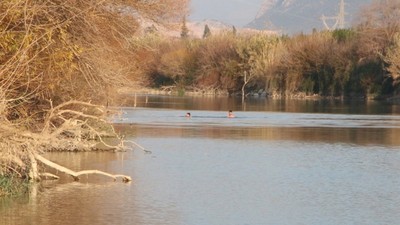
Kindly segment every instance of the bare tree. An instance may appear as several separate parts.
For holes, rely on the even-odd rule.
[[[253,36],[248,36],[240,37],[237,46],[237,53],[239,57],[240,75],[238,76],[243,78],[241,89],[242,96],[242,100],[246,97],[245,89],[248,84],[256,79],[267,75],[270,68],[277,58],[278,53],[281,42],[278,38],[273,36],[259,35],[255,35]]]
[[[135,64],[130,61],[134,56],[129,48],[129,42],[139,25],[138,17],[145,17],[157,22],[167,23],[179,19],[186,12],[187,0],[162,0],[148,1],[126,0],[71,0],[67,1],[59,0],[38,1],[22,0],[2,0],[0,4],[0,163],[0,174],[13,173],[27,176],[25,171],[33,171],[30,177],[36,180],[38,154],[51,149],[64,150],[71,147],[79,149],[84,148],[88,150],[95,148],[91,141],[101,143],[103,135],[113,134],[112,130],[104,133],[103,128],[96,126],[110,124],[103,118],[109,114],[102,107],[84,101],[90,101],[103,104],[108,100],[108,95],[114,88],[130,82],[125,76],[135,70]]]
[[[385,54],[386,46],[389,46],[392,42],[395,35],[400,29],[400,14],[398,13],[400,9],[400,0],[374,0],[371,4],[364,8],[361,12],[358,19],[358,24],[357,28],[359,33],[360,42],[362,46],[359,50],[362,57],[367,57],[378,54],[383,56]]]

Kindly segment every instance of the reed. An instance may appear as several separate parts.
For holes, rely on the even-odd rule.
[[[29,189],[29,183],[27,179],[21,179],[11,175],[0,175],[0,197],[7,196],[17,196],[24,193],[27,193]]]

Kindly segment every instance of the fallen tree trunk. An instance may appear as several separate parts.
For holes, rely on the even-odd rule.
[[[132,180],[129,176],[117,174],[112,174],[97,170],[73,171],[65,167],[50,161],[39,154],[46,152],[58,150],[61,151],[88,151],[97,149],[105,146],[106,150],[121,151],[127,149],[122,138],[118,136],[111,124],[107,121],[108,111],[103,107],[84,102],[74,101],[66,102],[54,107],[50,101],[50,107],[44,121],[43,126],[37,126],[36,132],[30,130],[23,126],[10,122],[5,119],[0,117],[0,174],[11,173],[17,174],[21,177],[27,177],[34,182],[43,179],[59,179],[55,175],[47,173],[40,173],[42,166],[46,166],[72,176],[74,180],[79,180],[80,175],[97,174],[113,178],[116,181],[119,177],[124,182],[128,182]],[[109,144],[102,137],[114,137],[119,141],[115,144]],[[142,147],[136,144],[145,152],[149,152]]]
[[[56,170],[67,174],[73,177],[74,180],[77,181],[79,180],[79,176],[87,174],[98,174],[113,178],[115,180],[114,181],[121,177],[123,182],[129,182],[132,180],[131,177],[124,175],[116,174],[112,174],[97,170],[85,170],[77,172],[71,170],[58,164],[54,163],[38,154],[35,154],[34,156],[36,160],[42,163],[47,166],[52,168]],[[48,173],[47,176],[49,175]]]

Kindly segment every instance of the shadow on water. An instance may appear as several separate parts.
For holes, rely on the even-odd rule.
[[[144,95],[137,95],[135,100],[135,95],[127,95],[120,98],[118,105],[127,107],[131,107],[135,105],[139,107],[165,109],[194,110],[226,111],[230,109],[236,111],[258,111],[281,112],[308,113],[325,113],[348,114],[400,114],[400,106],[386,102],[359,100],[331,100],[323,99],[317,100],[313,99],[297,100],[283,100],[264,98],[247,98],[243,103],[241,98],[234,97],[196,96],[180,97],[176,96]]]

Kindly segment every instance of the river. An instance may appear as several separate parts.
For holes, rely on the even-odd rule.
[[[119,109],[122,113],[112,119],[118,132],[152,152],[148,154],[136,147],[126,152],[46,153],[47,158],[75,170],[94,169],[129,175],[134,180],[130,183],[114,182],[107,178],[91,175],[73,183],[71,178],[64,176],[58,181],[46,181],[37,186],[31,194],[15,199],[0,199],[0,224],[15,225],[35,224],[48,225],[58,224],[73,225],[109,224],[162,225],[235,225],[326,224],[331,225],[354,224],[398,224],[400,220],[400,106],[382,102],[309,100],[274,100],[262,98],[251,98],[242,104],[241,99],[208,97],[132,96],[125,100]],[[234,110],[235,118],[226,118],[228,109]],[[191,112],[192,118],[185,118],[186,112]]]

